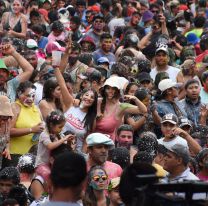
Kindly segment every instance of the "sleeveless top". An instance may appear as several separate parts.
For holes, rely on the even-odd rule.
[[[84,126],[84,122],[83,121],[86,115],[86,113],[82,111],[79,107],[73,107],[73,106],[69,108],[65,113],[66,122],[64,128],[63,127],[63,132],[70,131],[74,134],[76,135],[77,141],[77,150],[80,151],[82,150],[83,143],[85,138],[87,134],[87,130]]]
[[[121,122],[121,120],[117,120],[116,117],[116,112],[118,110],[113,111],[115,112],[112,112],[109,116],[103,117],[102,118],[97,120],[96,123],[95,133],[96,132],[97,132],[105,134],[110,135],[110,137],[115,143],[116,137],[116,131],[119,126],[120,126]]]
[[[12,26],[14,27],[12,29],[9,23],[11,16],[11,12],[8,14],[7,21],[5,24],[6,25],[3,25],[4,30],[8,30],[7,31],[11,28],[12,30],[16,32],[21,33],[22,31],[21,21],[22,17],[20,17],[16,24],[17,25]]]
[[[27,107],[22,104],[21,104],[19,100],[16,101],[16,102],[20,107],[20,112],[15,125],[15,128],[31,128],[38,124],[42,121],[41,118],[40,113],[37,107],[33,103],[32,107]],[[37,144],[37,142],[33,142],[32,139],[34,133],[31,133],[29,134],[17,137],[12,137],[10,140],[10,150],[11,154],[24,154],[28,152],[31,147],[35,144]]]

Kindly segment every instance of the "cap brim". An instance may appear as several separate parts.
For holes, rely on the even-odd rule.
[[[178,123],[172,120],[164,120],[160,122],[162,123],[160,124],[167,122],[171,123],[175,125]]]
[[[188,126],[192,127],[192,125],[188,123],[182,123],[184,124],[180,124],[179,127]]]

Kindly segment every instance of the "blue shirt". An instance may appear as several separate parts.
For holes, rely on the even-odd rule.
[[[202,104],[200,98],[200,96],[198,102],[194,104],[187,96],[186,98],[181,100],[180,102],[182,103],[183,107],[187,114],[187,118],[192,121],[192,122],[196,127],[199,123],[200,115],[200,111]]]
[[[46,37],[42,37],[38,42],[38,48],[42,49],[46,49],[45,48],[48,42],[48,38]]]
[[[158,101],[157,104],[157,111],[160,117],[162,117],[166,114],[172,113],[173,114],[177,116],[178,118],[179,116],[175,110],[174,106],[173,105],[170,101],[164,100],[160,100],[162,101]],[[187,115],[185,111],[184,110],[182,103],[176,100],[174,102],[177,106],[181,114],[180,116],[188,117],[187,116]]]
[[[114,54],[110,52],[107,54],[104,53],[102,49],[99,49],[93,52],[93,58],[95,63],[98,64],[97,60],[101,57],[105,57],[109,60],[110,64],[114,63],[116,60],[115,55]]]

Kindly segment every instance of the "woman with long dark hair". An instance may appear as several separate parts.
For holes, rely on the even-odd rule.
[[[59,110],[63,111],[62,109],[62,105],[60,99],[61,95],[60,88],[58,84],[58,83],[55,78],[50,78],[44,83],[43,90],[43,99],[40,101],[39,106],[41,112],[43,116],[44,121],[46,118],[52,111]]]
[[[107,199],[105,195],[105,191],[108,187],[108,177],[106,172],[103,168],[102,166],[93,166],[90,170],[88,174],[88,183],[87,187],[83,201],[83,205],[86,206],[107,206]]]
[[[66,123],[64,127],[63,131],[70,131],[74,134],[76,134],[77,142],[77,148],[75,148],[79,151],[84,151],[86,150],[85,143],[85,139],[88,134],[94,130],[96,117],[97,115],[97,105],[98,97],[97,93],[94,89],[88,88],[90,89],[84,89],[81,94],[79,106],[74,106],[74,98],[69,92],[66,86],[66,84],[62,75],[59,69],[60,68],[55,68],[55,75],[57,79],[58,83],[60,87],[63,99],[62,99],[65,106],[65,110],[64,111],[65,113]]]
[[[2,17],[0,27],[0,35],[8,36],[14,38],[26,38],[27,25],[27,21],[25,16],[21,11],[23,7],[22,2],[22,0],[13,0],[11,4],[11,11],[9,12],[5,12]]]
[[[146,114],[147,110],[145,106],[139,99],[132,95],[125,95],[124,98],[127,102],[131,101],[135,101],[136,106],[133,105],[128,103],[121,103],[119,100],[121,95],[120,94],[120,85],[119,81],[117,77],[109,77],[111,78],[107,79],[100,91],[102,98],[100,102],[99,100],[98,107],[98,118],[97,118],[95,131],[98,132],[110,135],[111,139],[115,141],[116,131],[116,130],[120,125],[122,122],[125,113],[135,114],[139,113],[144,114]]]

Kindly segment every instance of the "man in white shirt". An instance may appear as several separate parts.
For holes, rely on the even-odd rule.
[[[155,81],[155,76],[156,78],[157,73],[162,72],[167,72],[169,76],[169,77],[172,81],[177,82],[177,78],[176,80],[177,75],[180,71],[180,69],[168,65],[169,59],[169,54],[167,45],[164,45],[160,47],[156,50],[155,57],[155,59],[156,67],[153,68],[150,73],[151,78]]]

